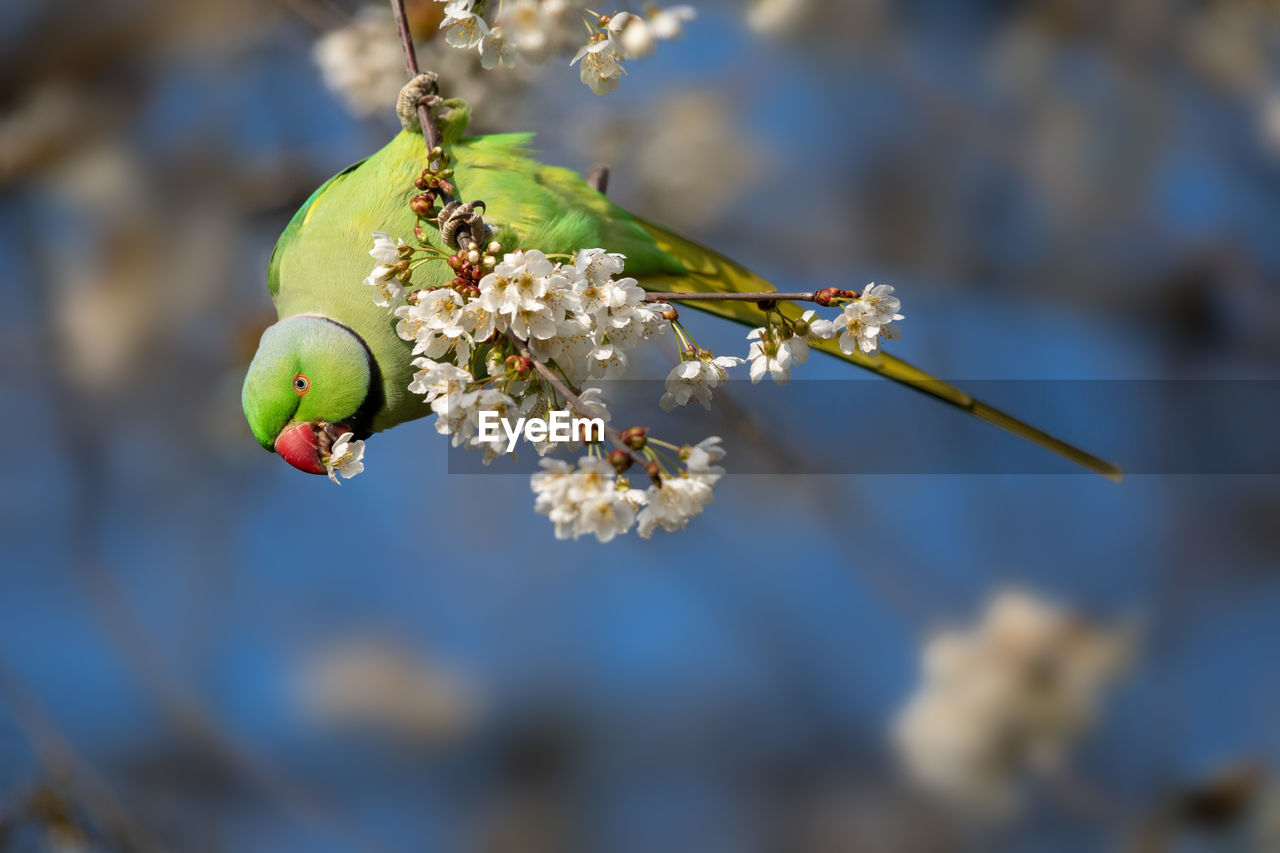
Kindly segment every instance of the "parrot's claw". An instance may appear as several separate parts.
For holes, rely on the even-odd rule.
[[[441,236],[446,245],[452,248],[462,248],[457,241],[460,232],[464,230],[470,234],[472,240],[478,242],[485,238],[486,228],[481,211],[487,208],[483,201],[461,203],[454,201],[445,206],[438,217]]]
[[[404,129],[412,132],[421,133],[422,129],[418,111],[419,106],[426,106],[433,109],[443,103],[438,94],[438,75],[432,72],[425,72],[417,75],[402,88],[397,100],[396,112]]]

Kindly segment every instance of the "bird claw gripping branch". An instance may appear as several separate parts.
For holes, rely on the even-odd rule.
[[[457,249],[463,248],[459,241],[459,235],[469,234],[472,240],[480,241],[486,236],[486,228],[481,211],[486,209],[485,203],[478,200],[464,203],[452,201],[443,208],[438,218],[441,236],[447,246]]]
[[[421,105],[433,110],[443,102],[438,93],[438,75],[432,72],[419,73],[402,88],[397,99],[396,111],[404,130],[416,133],[422,132],[418,109]]]

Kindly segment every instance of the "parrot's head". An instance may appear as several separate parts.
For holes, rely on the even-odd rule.
[[[376,361],[360,336],[342,324],[318,315],[293,315],[266,329],[245,379],[242,392],[242,406],[252,432],[262,446],[304,472],[326,474],[324,459],[333,440],[343,433],[352,431],[358,439],[369,436],[372,416],[381,406],[381,381]]]

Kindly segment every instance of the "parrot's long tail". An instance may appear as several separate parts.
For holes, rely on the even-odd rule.
[[[824,351],[940,400],[1117,482],[1122,479],[1123,473],[1119,467],[1040,430],[887,353],[872,357],[841,352],[836,340],[823,340],[816,345]],[[776,290],[773,285],[739,264],[713,251],[650,223],[640,222],[662,249],[678,258],[689,269],[689,274],[652,277],[642,283],[647,289],[663,292],[760,292]],[[760,325],[762,314],[753,302],[722,300],[682,303],[752,326]],[[779,308],[788,316],[798,317],[804,310],[791,303],[782,303]]]

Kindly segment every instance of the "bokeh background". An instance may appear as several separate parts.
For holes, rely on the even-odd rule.
[[[433,851],[1258,850],[1276,815],[1270,777],[1279,754],[1280,498],[1274,477],[1134,476],[1120,486],[1090,475],[728,476],[709,511],[679,535],[558,543],[521,477],[451,475],[444,443],[423,423],[371,439],[365,474],[339,488],[299,474],[257,448],[239,412],[239,384],[261,330],[274,319],[264,275],[275,237],[313,187],[389,138],[402,67],[378,45],[389,18],[352,0],[8,0],[0,8],[0,388],[6,424],[0,523],[0,850]],[[564,62],[486,76],[430,35],[431,2],[412,3],[422,62],[475,104],[477,131],[534,129],[546,160],[582,171],[609,162],[614,200],[736,257],[789,289],[894,283],[908,318],[894,352],[954,379],[1275,379],[1280,346],[1280,6],[1259,0],[701,2],[684,38],[633,64],[619,92],[597,99]],[[1057,782],[1030,786],[1022,810],[994,824],[945,808],[905,784],[887,732],[919,680],[921,643],[937,625],[971,623],[994,592],[1010,585],[1143,628],[1139,652]],[[769,431],[747,385],[724,396],[732,416],[715,423],[733,454],[806,460],[872,451],[886,435],[944,443],[965,417],[925,401],[904,419],[871,408],[814,443]],[[363,63],[365,101],[328,87],[315,58],[317,39],[350,23],[343,62]],[[1127,427],[1102,411],[1065,410],[1049,428],[1101,452]],[[690,316],[701,341],[726,354],[746,349],[741,330]],[[848,366],[815,358],[797,378],[848,379]],[[821,425],[821,397],[806,392],[789,405]]]

